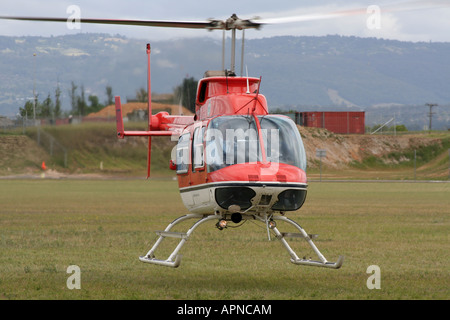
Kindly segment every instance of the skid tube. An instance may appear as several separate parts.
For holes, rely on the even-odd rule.
[[[178,254],[180,250],[197,227],[205,222],[212,220],[230,220],[230,215],[224,214],[225,215],[217,214],[210,215],[194,214],[187,214],[176,219],[169,224],[164,231],[155,231],[159,237],[156,242],[146,255],[139,257],[140,261],[147,263],[176,268],[180,265],[182,256]],[[301,233],[282,233],[277,229],[276,224],[269,224],[267,217],[262,217],[255,214],[242,214],[242,220],[254,220],[259,221],[267,225],[267,227],[273,230],[277,239],[279,239],[287,250],[291,257],[290,261],[295,264],[300,265],[338,269],[342,266],[344,259],[343,255],[339,257],[337,262],[328,262],[315,245],[312,240],[316,235],[307,234],[303,228],[299,224],[292,220],[283,216],[271,216],[270,221],[279,220],[294,225]],[[304,258],[301,260],[295,252],[286,241],[285,237],[299,237],[304,238],[320,259],[316,261]],[[178,238],[181,239],[174,250],[166,260],[156,259],[155,252],[158,247],[166,237]],[[189,219],[199,219],[190,227],[186,233],[174,232],[170,231],[175,225]]]
[[[169,224],[164,231],[156,231],[157,235],[159,235],[158,239],[151,249],[149,250],[145,256],[138,257],[140,261],[153,264],[177,268],[181,261],[182,256],[178,254],[179,251],[185,243],[194,230],[201,224],[210,220],[220,219],[223,216],[219,215],[209,215],[191,214],[187,214],[176,219]],[[179,243],[170,256],[165,260],[156,259],[154,253],[157,248],[166,237],[180,238],[181,239]],[[172,227],[179,223],[189,219],[199,219],[186,233],[172,232],[170,231]]]
[[[329,262],[322,254],[316,246],[312,240],[313,235],[307,234],[303,228],[299,224],[292,220],[283,216],[275,216],[271,218],[274,220],[280,220],[291,224],[295,226],[300,232],[299,236],[305,239],[310,246],[317,255],[320,261],[316,261],[304,258],[300,259],[297,255],[292,249],[286,240],[285,235],[278,230],[275,225],[271,229],[275,232],[276,236],[282,243],[285,247],[289,253],[291,257],[291,262],[298,265],[302,265],[338,269],[341,267],[344,261],[344,256],[339,256],[337,262]]]

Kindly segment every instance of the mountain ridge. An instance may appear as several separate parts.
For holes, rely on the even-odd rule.
[[[267,97],[270,109],[311,111],[309,110],[364,110],[369,114],[385,108],[382,113],[396,108],[423,110],[421,123],[413,125],[421,129],[427,124],[425,103],[431,102],[444,106],[450,105],[450,43],[414,42],[330,35],[318,37],[304,36],[299,37],[285,36],[246,40],[244,62],[249,71],[249,75],[262,77],[261,92]],[[49,94],[53,95],[57,84],[61,85],[63,106],[66,111],[70,108],[68,93],[71,81],[85,88],[86,95],[93,94],[104,100],[105,86],[112,86],[114,94],[123,97],[133,97],[138,89],[146,86],[146,40],[129,38],[120,35],[80,33],[73,35],[49,37],[0,37],[0,114],[12,117],[24,103],[32,98],[34,85],[41,101]],[[217,70],[221,68],[221,41],[210,38],[194,38],[152,42],[152,90],[157,93],[171,92],[187,76],[200,79],[206,70]],[[438,108],[433,128],[448,126],[450,115],[447,108]],[[241,63],[237,56],[236,71],[240,75]],[[236,53],[240,53],[240,41],[237,41]],[[396,113],[409,113],[400,109]],[[228,38],[226,52],[230,47]],[[225,64],[229,66],[229,56]],[[381,122],[373,116],[374,121]]]

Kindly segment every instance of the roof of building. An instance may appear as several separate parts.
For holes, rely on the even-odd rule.
[[[186,115],[190,115],[194,114],[187,109],[181,106],[177,105],[165,104],[152,102],[152,109],[153,113],[161,111],[166,111],[170,113],[168,114],[175,115],[179,115],[181,114]],[[129,112],[130,113],[136,110],[147,110],[147,102],[132,102],[128,103],[122,104],[122,113],[125,117]],[[115,105],[110,105],[97,112],[87,115],[88,118],[98,118],[115,117]]]

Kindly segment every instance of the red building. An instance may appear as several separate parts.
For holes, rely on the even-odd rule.
[[[300,125],[307,127],[311,127],[324,128],[332,132],[340,134],[365,134],[365,111],[348,111],[327,112],[317,111],[315,112],[295,112],[295,122]]]

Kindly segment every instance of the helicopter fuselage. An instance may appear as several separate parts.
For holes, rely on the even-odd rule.
[[[302,206],[306,196],[307,182],[306,171],[306,157],[302,141],[297,128],[290,118],[280,115],[269,115],[265,97],[259,93],[260,78],[235,77],[209,77],[199,80],[194,121],[182,130],[176,148],[176,170],[181,197],[183,202],[190,212],[202,214],[225,214],[229,213],[268,214],[275,212],[296,211]]]

